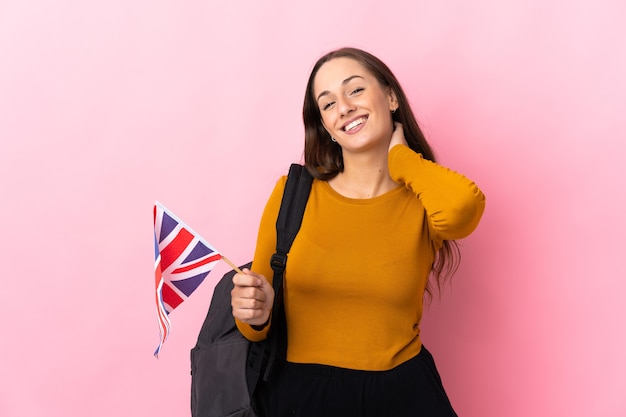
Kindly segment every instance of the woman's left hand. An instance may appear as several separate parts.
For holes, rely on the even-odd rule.
[[[408,146],[404,136],[402,124],[398,122],[394,122],[394,129],[389,146],[389,151],[396,145],[400,144]]]

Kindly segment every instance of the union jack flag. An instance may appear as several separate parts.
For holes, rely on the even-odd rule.
[[[155,267],[156,302],[160,332],[160,342],[154,354],[157,358],[163,344],[169,335],[170,327],[169,313],[189,297],[203,281],[215,265],[223,257],[220,253],[160,203],[156,202],[154,206],[154,233]]]

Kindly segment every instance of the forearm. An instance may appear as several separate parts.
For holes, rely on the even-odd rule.
[[[485,196],[475,183],[462,175],[438,164],[427,160],[404,145],[395,145],[389,153],[389,169],[391,177],[397,182],[403,184],[412,191],[422,203],[428,216],[429,227],[438,238],[444,240],[451,240],[464,238],[474,230],[479,222],[485,207]]]
[[[276,222],[284,190],[285,178],[281,178],[277,183],[267,203],[262,216],[257,237],[257,242],[251,270],[266,277],[271,284],[273,280],[273,271],[270,265],[270,260],[276,249]],[[271,316],[264,325],[255,326],[236,320],[238,329],[248,339],[252,341],[259,341],[265,339],[271,326]]]

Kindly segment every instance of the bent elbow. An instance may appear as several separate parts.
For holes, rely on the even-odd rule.
[[[470,235],[477,227],[481,219],[485,209],[485,195],[476,187],[476,192],[469,198],[457,200],[453,206],[449,207],[445,216],[435,216],[431,217],[433,229],[440,238],[444,240],[456,240],[464,238]]]

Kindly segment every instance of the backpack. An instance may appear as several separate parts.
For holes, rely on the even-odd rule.
[[[196,345],[191,351],[191,409],[193,417],[257,417],[255,394],[260,383],[267,383],[280,369],[280,364],[285,362],[287,341],[286,323],[282,306],[282,283],[288,253],[300,226],[312,184],[312,177],[302,165],[291,164],[276,225],[277,229],[277,245],[276,252],[271,259],[271,265],[274,272],[273,285],[275,296],[272,312],[272,324],[266,340],[259,342],[250,342],[238,331],[231,309],[231,291],[233,287],[232,279],[236,271],[230,271],[222,277],[214,290],[209,309],[199,334]],[[250,268],[251,262],[240,267]]]

